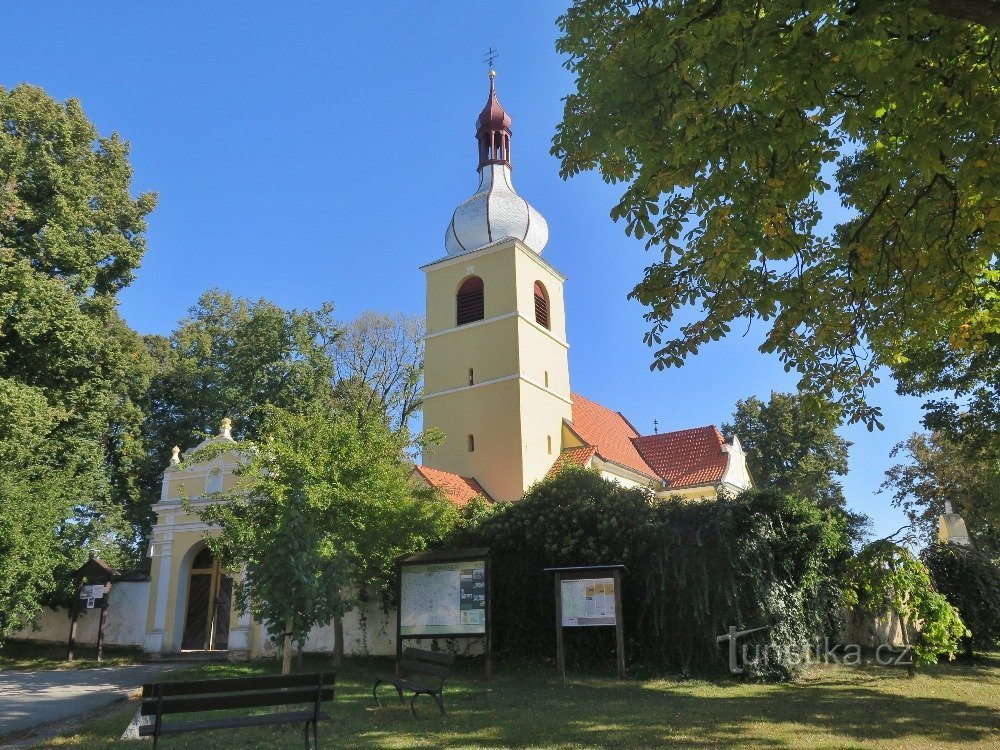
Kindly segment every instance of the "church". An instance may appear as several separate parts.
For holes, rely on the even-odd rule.
[[[477,121],[479,184],[474,194],[454,211],[445,233],[445,255],[422,266],[426,279],[426,325],[423,421],[425,429],[436,428],[446,436],[413,469],[414,479],[437,489],[460,507],[479,495],[490,501],[518,501],[532,484],[569,465],[596,469],[605,477],[630,487],[645,487],[659,495],[701,500],[749,488],[751,481],[739,440],[710,426],[642,436],[622,413],[571,392],[563,274],[541,257],[550,233],[544,217],[514,190],[511,178],[511,119],[498,100],[492,70],[488,100]],[[164,474],[150,548],[151,574],[143,644],[146,652],[228,651],[230,656],[262,654],[271,648],[263,628],[232,606],[233,581],[203,542],[212,529],[184,506],[181,498],[187,495],[193,512],[209,503],[209,493],[232,487],[239,458],[233,450],[200,465],[183,465],[177,448]],[[393,653],[395,617],[384,613],[355,611],[345,617],[346,653]],[[329,632],[311,634],[306,649],[328,650],[333,641]],[[233,441],[227,419],[218,434],[201,443]]]
[[[495,88],[495,73],[491,70],[489,98],[477,121],[479,186],[474,194],[454,211],[445,235],[446,255],[421,267],[426,276],[426,349],[423,416],[425,428],[437,428],[445,434],[444,443],[428,452],[413,474],[460,505],[478,495],[497,501],[516,501],[534,483],[568,464],[598,469],[605,477],[626,485],[646,487],[663,496],[710,499],[723,490],[734,493],[750,486],[744,454],[736,436],[723,436],[714,425],[652,435],[641,435],[623,414],[570,391],[567,326],[563,289],[566,277],[541,257],[550,233],[544,217],[513,189],[511,174],[511,119],[499,102]]]

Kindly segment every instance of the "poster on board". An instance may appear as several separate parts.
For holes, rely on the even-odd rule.
[[[400,636],[467,635],[483,635],[486,631],[486,593],[485,560],[465,560],[420,564],[403,564],[401,572],[400,608]]]
[[[563,579],[559,582],[561,586],[561,622],[564,627],[611,626],[616,625],[615,594],[615,583],[613,577],[601,578]]]

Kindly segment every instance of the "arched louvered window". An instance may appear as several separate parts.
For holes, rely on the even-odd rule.
[[[456,297],[457,325],[463,325],[484,319],[484,284],[481,278],[472,275],[464,281],[459,289]]]
[[[549,300],[547,292],[541,282],[536,281],[534,285],[534,296],[535,318],[537,323],[547,329],[550,328]]]

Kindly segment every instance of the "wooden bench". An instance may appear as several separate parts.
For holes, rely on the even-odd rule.
[[[310,748],[309,731],[311,725],[314,745],[318,748],[317,725],[319,720],[329,720],[330,716],[321,709],[321,703],[334,700],[335,673],[314,673],[293,675],[151,683],[143,685],[141,712],[143,716],[154,717],[153,723],[139,726],[140,737],[154,737],[153,747],[157,748],[159,736],[205,730],[268,726],[302,723],[306,750]],[[262,715],[241,715],[221,716],[192,721],[164,723],[164,716],[262,707],[295,706],[306,703],[310,708]]]
[[[398,694],[400,703],[404,703],[404,691],[414,691],[410,703],[412,715],[416,718],[415,701],[420,694],[429,695],[436,703],[442,716],[445,712],[442,693],[444,680],[452,676],[451,668],[455,660],[455,655],[413,648],[406,648],[402,659],[397,663],[396,676],[379,675],[373,685],[373,696],[378,706],[382,705],[377,693],[378,687],[382,684],[388,684],[394,687]]]

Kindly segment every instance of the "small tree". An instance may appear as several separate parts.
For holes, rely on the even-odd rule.
[[[408,466],[403,459],[406,436],[390,431],[381,419],[359,421],[354,414],[331,413],[323,403],[304,413],[297,414],[272,407],[266,411],[258,440],[239,443],[237,449],[244,458],[235,487],[215,495],[216,501],[200,513],[203,519],[222,529],[210,542],[233,569],[244,573],[237,590],[237,604],[264,624],[272,636],[283,636],[283,673],[289,672],[293,640],[302,645],[311,628],[338,620],[356,604],[359,586],[383,587],[394,556],[423,549],[450,529],[456,511],[449,503],[410,484]],[[198,461],[233,447],[214,443],[188,459]],[[335,652],[342,654],[343,640],[339,637]]]
[[[845,588],[845,604],[856,607],[867,616],[880,617],[893,613],[899,618],[904,639],[908,643],[908,629],[918,628],[916,642],[912,644],[916,665],[935,662],[941,653],[953,658],[958,649],[959,639],[969,634],[957,610],[951,605],[946,597],[935,589],[928,568],[906,548],[890,539],[881,539],[865,545],[848,566],[848,577]]]

